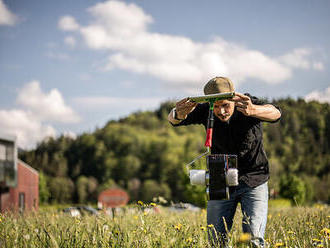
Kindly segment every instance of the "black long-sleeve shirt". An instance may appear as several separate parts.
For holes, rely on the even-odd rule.
[[[255,187],[265,182],[269,179],[269,164],[263,145],[263,137],[262,122],[259,118],[245,116],[240,112],[235,109],[233,114],[228,122],[223,122],[215,116],[214,121],[211,154],[233,154],[237,155],[238,159],[239,181],[243,181],[251,187]],[[185,120],[173,126],[178,126],[194,124],[203,124],[206,130],[209,110],[209,103],[204,103],[202,104],[198,104],[194,110],[189,114]],[[262,105],[266,103],[255,97],[251,97],[248,93],[247,95],[250,97],[253,104]]]

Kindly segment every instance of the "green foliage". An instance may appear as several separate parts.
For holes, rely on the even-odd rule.
[[[51,195],[51,197],[50,198],[52,202],[57,203],[64,203],[71,202],[74,191],[74,184],[71,179],[63,177],[55,177],[50,179],[49,187]]]
[[[206,190],[204,186],[200,186],[192,185],[189,183],[186,184],[185,195],[184,194],[186,200],[192,202],[195,204],[200,207],[206,207],[207,203]]]
[[[39,199],[40,203],[48,203],[50,196],[49,188],[47,184],[47,177],[41,170],[39,173]]]
[[[282,196],[291,200],[293,204],[295,203],[299,205],[303,204],[305,202],[306,198],[306,187],[304,181],[298,177],[292,174],[288,175],[286,175],[281,177],[280,184],[280,193]]]
[[[292,204],[291,200],[282,198],[277,198],[279,199],[273,199],[269,200],[268,204],[269,208],[289,208],[293,205]]]
[[[271,163],[271,178],[270,185],[278,192],[281,175],[285,174],[289,175],[293,174],[304,180],[305,184],[305,201],[309,202],[315,200],[329,202],[329,194],[325,192],[326,178],[330,178],[330,165],[329,161],[330,147],[330,105],[316,102],[306,102],[302,99],[294,100],[289,98],[276,101],[275,102],[282,110],[282,117],[280,122],[275,124],[268,124],[264,125],[265,148]]]
[[[208,243],[208,232],[212,227],[206,224],[206,211],[202,210],[198,212],[183,211],[177,212],[170,211],[166,208],[157,206],[159,212],[143,211],[142,207],[130,206],[129,211],[122,211],[113,218],[101,213],[98,217],[85,215],[80,218],[74,218],[64,213],[49,207],[40,209],[39,213],[35,213],[20,215],[0,214],[0,247],[34,247],[38,248],[51,247],[72,248],[70,247],[101,248],[117,247],[128,248],[149,248],[153,247],[162,248],[210,248],[212,244]],[[265,236],[267,247],[329,247],[329,241],[330,229],[329,225],[330,207],[325,205],[318,205],[311,208],[290,208],[280,209],[270,207],[269,211]],[[242,215],[239,207],[230,234],[229,246],[237,248],[254,247],[250,242],[251,237],[243,234],[241,229]]]
[[[78,198],[78,202],[81,203],[90,202],[90,199],[94,199],[97,197],[98,181],[93,177],[88,177],[81,175],[83,176],[79,176],[76,182],[76,190]]]
[[[132,201],[141,200],[149,200],[158,194],[176,202],[191,202],[200,206],[205,206],[205,187],[194,187],[190,185],[185,165],[204,151],[205,129],[201,126],[195,125],[184,127],[172,127],[167,120],[167,116],[174,103],[165,101],[156,111],[137,112],[117,121],[109,121],[105,126],[90,133],[83,133],[75,139],[63,136],[56,139],[50,138],[45,140],[38,145],[36,149],[22,153],[20,157],[36,169],[43,172],[47,179],[47,186],[51,194],[48,201],[67,202],[67,201],[80,202],[88,201],[96,203],[98,191],[114,186],[126,189],[129,193]],[[264,123],[264,146],[270,162],[270,170],[271,178],[269,184],[272,192],[279,192],[292,199],[292,195],[299,194],[297,201],[302,202],[317,201],[330,202],[329,184],[330,172],[330,105],[316,102],[307,103],[302,99],[294,100],[289,98],[274,101],[282,110],[282,119],[277,123]],[[304,180],[305,184],[289,194],[280,184],[280,180],[283,174],[288,175],[294,175]],[[201,159],[195,166],[205,169],[205,160]],[[42,200],[47,201],[46,194]],[[59,187],[61,179],[64,183]],[[46,188],[44,184],[41,188]]]
[[[88,191],[88,178],[84,176],[80,176],[77,180],[76,185],[78,197],[78,202],[81,203],[87,202],[86,201],[88,194],[87,189]]]
[[[153,180],[147,179],[143,184],[141,192],[141,200],[145,201],[146,202],[151,202],[154,197],[163,197],[166,199],[170,199],[171,195],[171,190],[166,183],[162,183],[160,184]]]
[[[127,189],[130,197],[130,199],[131,201],[136,202],[141,199],[140,198],[141,183],[140,179],[136,178],[133,178],[128,181]]]
[[[112,179],[110,177],[107,181],[100,185],[98,189],[98,193],[99,193],[107,189],[114,188],[119,188],[115,181]]]

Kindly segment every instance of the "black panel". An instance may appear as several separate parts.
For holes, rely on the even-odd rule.
[[[227,199],[226,192],[225,168],[225,166],[228,166],[228,168],[237,168],[237,157],[238,156],[234,155],[212,154],[208,156],[207,157],[207,164],[210,176],[209,183],[209,199],[212,200],[220,200]]]

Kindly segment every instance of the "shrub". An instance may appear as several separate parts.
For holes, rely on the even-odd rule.
[[[289,174],[290,175],[283,176],[281,177],[280,182],[280,195],[285,198],[289,199],[295,204],[296,204],[300,205],[305,203],[306,197],[306,187],[304,181],[295,175]]]

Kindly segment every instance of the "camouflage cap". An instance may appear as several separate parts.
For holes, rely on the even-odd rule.
[[[230,92],[234,92],[234,86],[230,79],[225,77],[216,77],[212,79],[204,86],[204,91],[205,95],[213,94]]]

